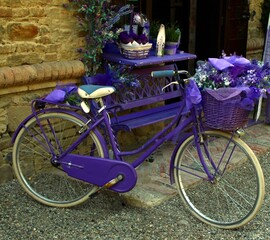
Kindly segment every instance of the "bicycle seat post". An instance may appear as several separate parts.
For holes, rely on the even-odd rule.
[[[99,98],[95,99],[95,100],[99,106],[100,108],[98,111],[98,113],[100,113],[106,108],[106,104],[105,106],[104,102],[102,98]]]

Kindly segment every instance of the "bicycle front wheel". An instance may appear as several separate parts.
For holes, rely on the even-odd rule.
[[[63,170],[60,164],[53,164],[51,160],[53,156],[52,151],[58,156],[73,143],[80,136],[79,131],[84,124],[83,121],[67,113],[62,113],[51,112],[39,114],[39,123],[35,117],[29,120],[19,132],[15,140],[13,150],[13,166],[15,174],[19,182],[27,193],[36,200],[44,204],[55,207],[70,207],[81,203],[88,199],[90,195],[96,191],[99,187],[75,179],[68,176]],[[90,135],[82,141],[72,153],[77,154],[104,157],[104,152],[97,136],[94,132],[90,132]]]
[[[262,170],[258,161],[252,150],[242,140],[237,137],[231,139],[231,135],[218,131],[207,131],[202,134],[203,141],[199,144],[199,150],[197,150],[194,136],[191,136],[182,143],[177,151],[174,163],[174,175],[179,194],[187,207],[197,218],[206,223],[220,228],[229,229],[238,228],[246,224],[253,219],[259,210],[262,204],[264,195],[264,179]],[[205,169],[200,161],[198,152],[200,152],[204,159],[209,173]]]

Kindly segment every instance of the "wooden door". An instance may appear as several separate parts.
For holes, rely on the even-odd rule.
[[[227,54],[235,52],[239,55],[243,55],[244,56],[246,55],[247,37],[248,31],[249,9],[248,0],[229,0],[226,6],[225,22],[224,45],[224,49]]]
[[[195,53],[197,54],[198,58],[203,60],[209,57],[219,57],[224,49],[227,54],[234,53],[245,56],[246,55],[247,35],[248,30],[249,10],[248,0],[205,0],[203,1],[197,0],[196,29],[196,48]]]

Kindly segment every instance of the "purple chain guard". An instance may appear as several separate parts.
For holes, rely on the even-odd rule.
[[[136,184],[137,180],[137,174],[132,165],[122,161],[113,160],[105,158],[101,158],[71,154],[67,154],[64,158],[61,159],[61,164],[64,170],[68,175],[72,177],[101,187],[116,177],[121,174],[124,178],[119,182],[108,189],[121,193],[130,191]]]

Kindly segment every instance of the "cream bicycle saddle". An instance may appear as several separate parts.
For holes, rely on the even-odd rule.
[[[114,91],[115,93],[115,88],[111,86],[93,85],[82,85],[78,87],[78,93],[81,98],[93,99],[103,97],[112,94]]]

